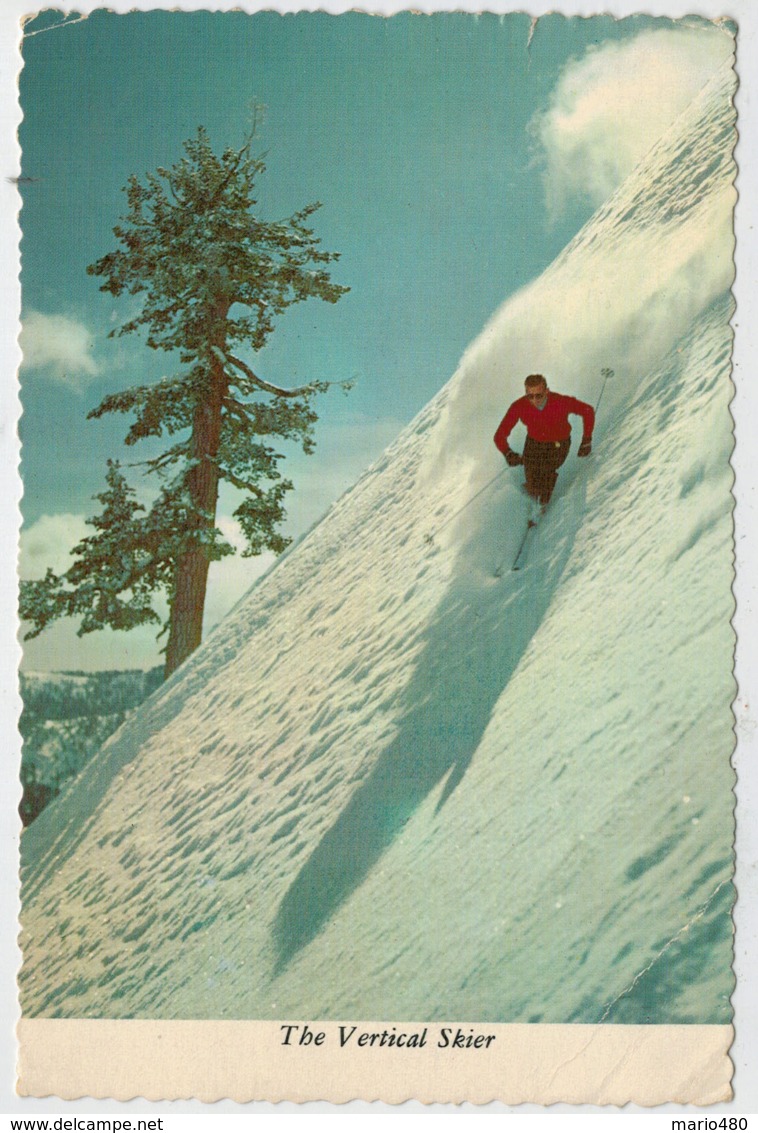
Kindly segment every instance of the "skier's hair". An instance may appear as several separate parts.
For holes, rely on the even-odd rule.
[[[540,374],[529,374],[525,380],[525,385],[529,387],[546,386],[547,384],[545,377]]]

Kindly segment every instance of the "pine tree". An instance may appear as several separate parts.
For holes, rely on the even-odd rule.
[[[169,605],[165,669],[166,677],[200,644],[209,563],[235,551],[215,525],[219,484],[224,479],[245,495],[235,512],[246,540],[244,555],[283,551],[289,541],[280,534],[285,495],[293,486],[278,470],[281,454],[261,439],[268,436],[297,441],[306,453],[313,452],[316,416],[312,400],[330,384],[321,380],[290,390],[266,382],[238,355],[246,350],[259,351],[271,335],[277,317],[292,305],[313,297],[335,304],[348,289],[332,282],[326,267],[339,256],[321,249],[308,220],[321,204],[312,203],[282,222],[265,221],[255,214],[254,185],[266,165],[251,153],[253,132],[240,150],[226,149],[220,157],[213,152],[205,129],[184,145],[185,156],[170,169],[160,168],[142,183],[133,175],[126,186],[128,213],[114,229],[120,246],[86,269],[103,280],[100,289],[116,296],[142,296],[142,310],[111,335],[145,332],[148,347],[178,356],[180,371],[158,382],[109,395],[87,416],[121,413],[134,415],[124,441],[128,447],[147,437],[170,438],[162,453],[143,464],[161,482],[154,502],[148,509],[138,503],[117,462],[109,461],[101,514],[88,521],[97,531],[74,547],[75,564],[64,574],[21,584],[21,617],[32,624],[26,637],[33,637],[60,616],[80,616],[80,634],[107,627],[123,629],[161,620],[152,605],[155,593],[165,592]]]

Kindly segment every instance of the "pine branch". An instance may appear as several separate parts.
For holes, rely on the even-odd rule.
[[[172,447],[156,457],[141,461],[130,462],[130,467],[145,467],[149,473],[157,473],[162,474],[165,468],[183,458],[187,457],[189,450],[189,443],[186,441]]]
[[[221,355],[230,363],[242,371],[248,379],[260,389],[277,396],[288,397],[297,397],[316,392],[323,392],[335,383],[316,381],[305,386],[289,389],[279,387],[267,382],[259,377],[241,360],[231,354]]]
[[[223,402],[224,408],[242,424],[248,426],[252,426],[253,422],[250,416],[249,409],[246,405],[228,394]]]

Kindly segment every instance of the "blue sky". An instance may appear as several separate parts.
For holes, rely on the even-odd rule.
[[[128,316],[132,300],[103,296],[85,266],[116,246],[111,230],[123,211],[125,180],[178,160],[183,141],[204,124],[218,148],[241,144],[254,101],[266,107],[258,138],[268,166],[259,183],[260,212],[269,218],[286,216],[314,199],[324,202],[313,223],[326,248],[342,253],[332,275],[352,290],[335,307],[313,301],[287,313],[256,365],[265,378],[296,385],[311,378],[359,378],[349,398],[334,391],[320,400],[316,456],[292,454],[287,471],[295,481],[286,530],[294,536],[304,531],[450,378],[467,346],[503,301],[545,269],[657,134],[656,106],[671,114],[712,65],[712,32],[697,26],[678,56],[662,98],[652,77],[645,95],[631,48],[654,33],[676,35],[672,20],[542,17],[453,14],[393,16],[158,11],[121,15],[100,11],[61,29],[61,12],[45,12],[26,27],[20,85],[23,192],[22,289],[26,362],[22,370],[23,515],[22,570],[30,576],[65,567],[65,553],[83,533],[83,518],[96,512],[107,457],[140,460],[144,454],[123,448],[126,419],[85,420],[104,393],[173,372],[168,357],[148,350],[137,336],[108,340],[108,331]],[[34,668],[125,666],[160,661],[152,632],[75,639],[72,627],[57,627],[27,647],[25,662]],[[209,624],[240,596],[267,561],[236,560],[217,568],[209,599]],[[625,65],[629,74],[614,115],[600,113],[602,82]],[[581,104],[582,82],[592,87],[592,127],[577,146],[571,130],[587,116]],[[482,421],[482,448],[489,448],[496,421]],[[504,407],[519,391],[520,373],[503,393]],[[229,523],[235,500],[222,495],[222,515]],[[656,74],[662,69],[656,51],[644,49]]]

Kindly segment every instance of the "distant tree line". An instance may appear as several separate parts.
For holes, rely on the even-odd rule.
[[[22,794],[19,811],[23,823],[28,826],[60,792],[68,780],[80,772],[114,731],[123,723],[129,713],[145,700],[163,681],[162,667],[146,671],[134,670],[87,673],[56,673],[49,676],[20,674],[20,685],[23,707],[19,722],[22,744],[21,780]]]

